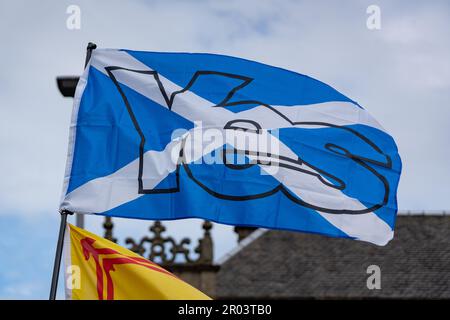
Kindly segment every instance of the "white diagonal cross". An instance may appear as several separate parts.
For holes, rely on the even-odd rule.
[[[136,159],[110,175],[91,180],[66,195],[61,205],[62,208],[81,213],[101,213],[143,196],[138,193],[137,179],[140,159]],[[280,117],[266,114],[271,110],[261,106],[236,114],[224,108],[212,107],[214,104],[190,91],[186,91],[174,99],[171,110],[193,122],[201,119],[203,128],[223,128],[228,121],[236,119],[248,119],[258,122],[263,129],[291,127],[290,123]],[[277,171],[265,170],[293,193],[306,202],[330,205],[338,209],[360,210],[366,207],[357,200],[336,189],[327,187],[318,181],[316,177],[280,167]],[[351,237],[383,245],[392,238],[393,233],[389,225],[372,212],[358,215],[346,214],[336,215],[317,211],[325,219]],[[365,111],[349,103],[336,103],[310,107],[274,107],[280,110],[292,113],[291,117],[306,120],[310,117],[315,121],[328,117],[328,121],[340,125],[358,123],[365,123],[374,127],[382,128]],[[144,173],[143,179],[146,183],[146,188],[155,187],[175,169],[177,164],[172,159],[172,154],[177,154],[181,147],[181,140],[174,140],[169,143],[163,151],[147,151],[144,155],[145,166],[153,168],[151,174]],[[147,75],[117,69],[113,75],[122,84],[163,106],[167,105],[154,78]],[[124,51],[97,49],[91,58],[90,66],[107,75],[105,67],[114,66],[136,70],[152,71],[149,67],[134,58]],[[291,158],[298,157],[289,147],[272,135],[264,131],[271,144],[279,146],[279,154]],[[181,89],[178,85],[159,75],[166,92],[173,92]],[[223,141],[214,146],[209,142],[209,149],[203,148],[201,153],[187,160],[194,161],[215,149],[222,147]],[[333,116],[328,112],[330,108],[339,110],[339,117]],[[193,128],[190,132],[193,136],[198,128]]]

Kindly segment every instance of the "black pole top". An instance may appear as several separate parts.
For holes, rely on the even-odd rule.
[[[97,48],[97,45],[95,43],[89,42],[87,46],[87,50],[93,50]]]
[[[85,63],[85,67],[86,67],[91,57],[92,53],[92,51],[96,49],[97,47],[97,45],[95,43],[89,42],[87,46],[87,50]]]
[[[61,215],[72,215],[75,214],[71,211],[64,209],[62,209],[59,211]]]

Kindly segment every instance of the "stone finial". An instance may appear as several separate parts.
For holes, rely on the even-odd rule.
[[[199,254],[199,258],[195,261],[198,263],[207,264],[212,264],[213,262],[213,241],[211,236],[210,231],[212,228],[212,223],[209,221],[204,221],[202,227],[204,230],[204,235],[202,239],[199,239],[199,243],[195,250],[195,252]]]
[[[150,260],[166,266],[177,265],[186,265],[213,264],[213,241],[210,232],[212,227],[212,223],[208,221],[203,222],[204,235],[202,239],[199,239],[199,243],[195,250],[198,255],[197,259],[191,257],[191,252],[188,246],[191,242],[189,238],[184,238],[177,242],[174,238],[163,235],[166,230],[165,226],[159,221],[155,221],[149,229],[153,235],[150,237],[146,236],[137,241],[128,236],[125,241],[130,250],[144,256],[147,251],[146,257]]]
[[[117,240],[113,235],[113,229],[114,225],[111,217],[105,217],[105,222],[104,220],[103,226],[105,230],[104,237],[105,238],[113,242],[117,242]]]

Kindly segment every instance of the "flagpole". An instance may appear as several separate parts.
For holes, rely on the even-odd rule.
[[[65,231],[67,223],[67,216],[74,213],[66,210],[60,211],[61,216],[61,220],[60,225],[59,234],[56,251],[52,278],[50,294],[49,300],[55,300],[56,298],[57,287],[60,268],[62,254],[63,246]]]
[[[84,67],[86,68],[87,65],[92,55],[92,51],[96,49],[97,47],[95,43],[89,42],[87,46],[86,56],[85,61]],[[76,226],[82,228],[84,228],[84,216],[85,215],[76,213],[75,215],[76,217]]]
[[[85,67],[86,67],[91,57],[92,53],[92,51],[96,49],[97,47],[97,45],[95,43],[89,42],[87,46],[87,50],[85,62]]]
[[[61,218],[58,240],[57,245],[53,270],[51,286],[49,300],[55,300],[56,298],[57,288],[60,269],[63,247],[65,231],[67,224],[67,216],[75,214],[73,212],[66,210],[60,210]],[[85,69],[92,55],[92,51],[97,47],[95,43],[89,42],[87,48],[85,63]],[[77,214],[77,225],[84,228],[84,218],[81,214]]]

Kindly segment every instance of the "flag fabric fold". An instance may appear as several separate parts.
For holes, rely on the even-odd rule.
[[[127,249],[78,227],[68,224],[66,230],[64,244],[66,270],[65,274],[66,299],[79,300],[138,300],[143,299],[148,300],[152,299],[159,300],[209,300],[209,297],[160,266]]]
[[[359,104],[322,82],[294,72],[243,59],[213,54],[163,53],[108,49],[96,49],[93,53],[76,89],[61,209],[82,213],[142,219],[177,219],[195,217],[228,224],[300,231],[361,240],[384,246],[392,237],[397,210],[396,194],[401,170],[401,161],[394,140],[378,122]]]

